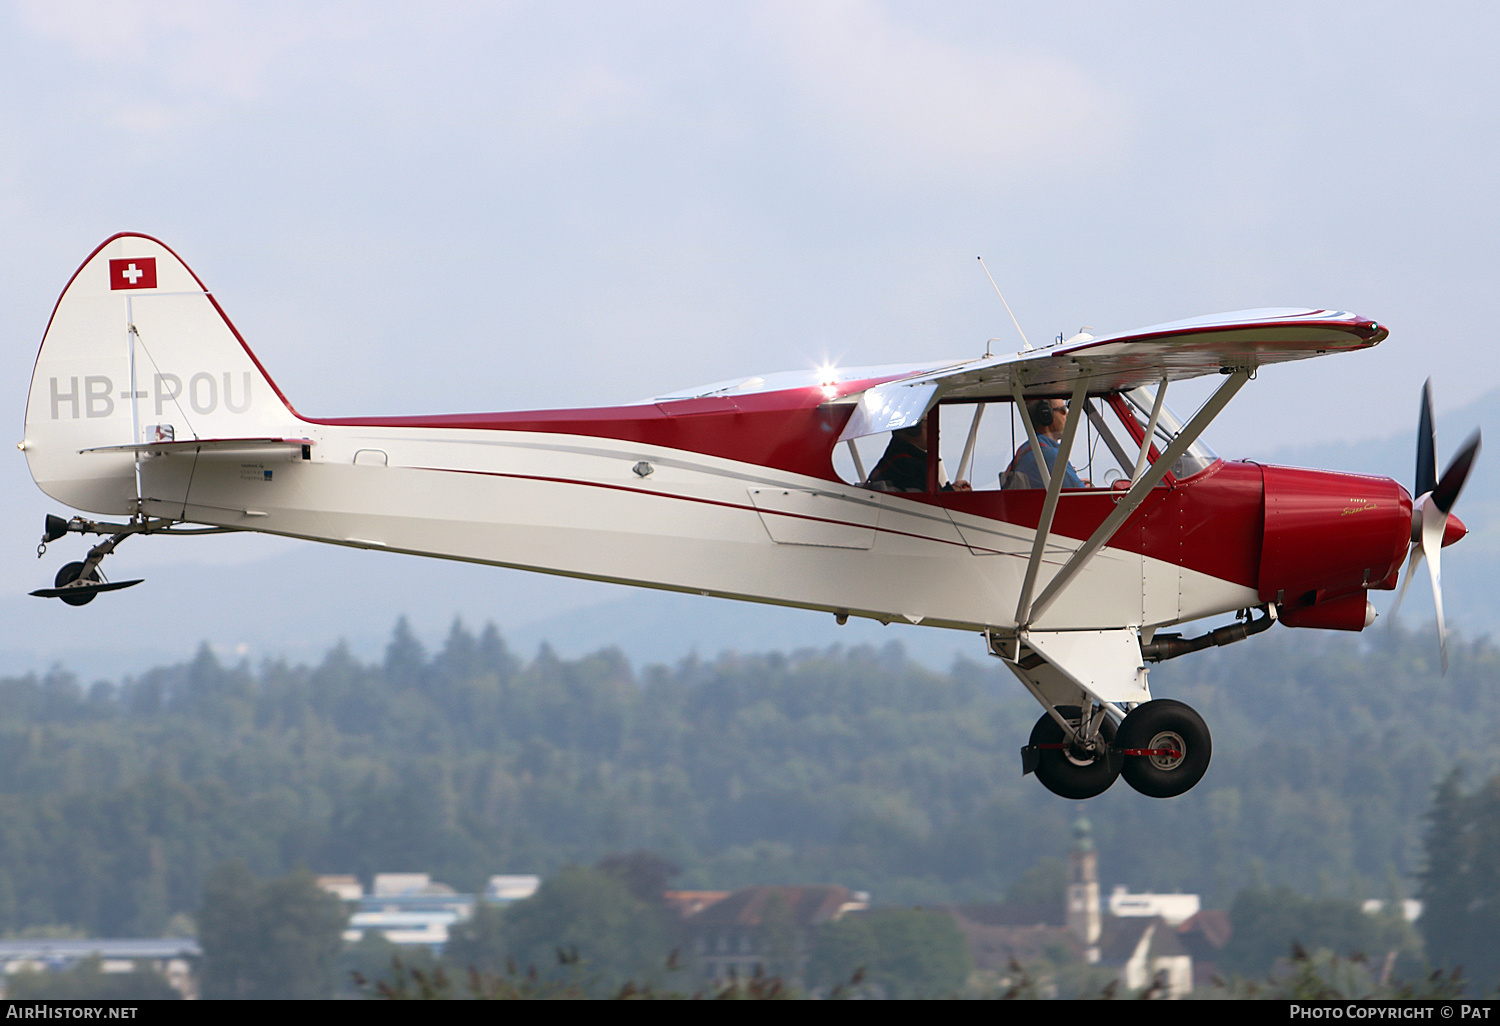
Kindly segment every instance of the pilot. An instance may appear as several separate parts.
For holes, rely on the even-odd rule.
[[[1068,406],[1067,401],[1055,399],[1041,399],[1028,404],[1027,412],[1036,431],[1038,444],[1050,475],[1055,473],[1060,440],[1066,421]],[[1010,465],[1001,476],[1002,489],[1038,489],[1043,488],[1029,438],[1018,450]],[[1071,464],[1065,462],[1063,489],[1078,489],[1091,487],[1091,482],[1081,479]]]
[[[874,490],[893,492],[924,492],[927,488],[928,457],[927,444],[927,418],[925,414],[918,424],[893,431],[888,447],[865,483]],[[943,474],[940,462],[939,467],[940,484],[943,491],[972,491],[972,486],[966,481],[959,481],[950,485],[942,481]]]

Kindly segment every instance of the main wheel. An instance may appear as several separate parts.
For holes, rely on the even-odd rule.
[[[84,563],[76,561],[64,565],[55,576],[54,587],[60,588],[75,581],[80,577]],[[59,596],[65,603],[74,606],[80,606],[88,603],[96,597],[96,593],[89,592],[75,595],[66,594]],[[92,582],[100,581],[97,565],[90,573],[88,580]]]
[[[1113,742],[1116,732],[1114,723],[1106,715],[1100,729],[1097,748],[1088,750],[1076,745],[1066,745],[1063,729],[1047,714],[1043,714],[1031,732],[1029,743],[1032,747],[1061,745],[1063,747],[1040,747],[1037,753],[1036,776],[1047,789],[1062,797],[1077,800],[1095,797],[1108,789],[1120,774],[1122,761]],[[1057,712],[1072,725],[1077,726],[1081,720],[1080,708],[1076,706],[1059,706]]]
[[[1204,775],[1210,762],[1212,746],[1209,729],[1199,714],[1186,704],[1171,699],[1159,699],[1144,703],[1128,713],[1118,730],[1115,746],[1123,752],[1137,751],[1147,754],[1125,754],[1122,772],[1128,784],[1143,795],[1160,798],[1175,797],[1191,789]]]

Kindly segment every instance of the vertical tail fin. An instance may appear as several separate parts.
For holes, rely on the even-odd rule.
[[[32,378],[23,445],[34,481],[50,496],[75,508],[105,514],[129,514],[139,510],[139,457],[132,453],[82,451],[172,438],[176,441],[295,434],[300,421],[198,278],[167,246],[148,236],[126,233],[107,239],[79,268],[59,299],[43,339]]]

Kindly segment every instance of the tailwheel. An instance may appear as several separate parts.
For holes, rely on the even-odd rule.
[[[1097,736],[1091,740],[1068,742],[1062,729],[1050,715],[1044,714],[1032,729],[1027,750],[1023,750],[1023,767],[1034,771],[1045,788],[1062,797],[1077,800],[1092,798],[1106,791],[1120,774],[1122,759],[1114,743],[1116,727],[1107,716],[1102,717]],[[1078,706],[1058,706],[1056,711],[1073,727],[1078,728],[1083,717]]]
[[[66,564],[58,571],[54,583],[54,588],[61,588],[79,579],[84,567],[84,562],[74,561]],[[58,595],[67,605],[80,606],[92,601],[97,593],[93,591],[85,591],[74,594],[64,594]],[[97,565],[90,572],[86,580],[90,582],[100,582],[100,575]]]
[[[1157,699],[1138,706],[1129,712],[1119,727],[1115,743],[1123,758],[1122,774],[1130,786],[1144,795],[1160,798],[1176,797],[1191,789],[1204,775],[1210,762],[1212,746],[1210,732],[1201,715],[1185,704],[1171,699]]]

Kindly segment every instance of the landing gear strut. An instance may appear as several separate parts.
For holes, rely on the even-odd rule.
[[[113,530],[112,537],[92,547],[84,561],[67,563],[58,572],[54,580],[54,587],[30,592],[34,597],[57,597],[73,607],[88,604],[101,592],[121,589],[142,583],[141,579],[119,582],[103,581],[99,568],[101,562],[128,536],[148,529],[149,521],[136,519],[127,524],[99,524],[79,517],[67,522],[50,514],[46,519],[43,538],[38,547],[38,557],[45,553],[47,543],[57,540],[71,532],[102,534]]]
[[[44,555],[48,544],[70,533],[109,535],[107,539],[92,547],[84,560],[67,563],[57,572],[53,587],[30,591],[31,596],[48,598],[56,597],[73,606],[85,605],[102,592],[119,590],[142,583],[142,579],[114,582],[104,580],[99,569],[101,562],[126,538],[134,534],[207,534],[232,532],[234,528],[211,527],[187,529],[173,527],[175,522],[168,519],[137,516],[124,524],[95,522],[78,516],[68,520],[49,514],[46,518],[43,537],[36,551],[39,558]]]

